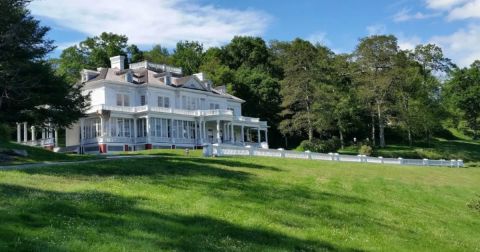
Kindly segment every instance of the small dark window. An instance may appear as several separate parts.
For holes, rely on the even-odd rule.
[[[142,106],[146,104],[146,99],[145,95],[142,95],[141,98],[141,102],[140,100],[141,106]]]

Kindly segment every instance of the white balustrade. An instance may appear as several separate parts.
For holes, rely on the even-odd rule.
[[[417,159],[388,158],[378,157],[371,157],[364,155],[346,155],[335,153],[327,153],[329,154],[310,152],[286,151],[282,149],[267,149],[257,148],[250,146],[243,147],[230,145],[212,144],[214,145],[206,145],[205,147],[204,155],[208,156],[212,155],[217,156],[260,156],[265,157],[288,158],[303,159],[322,160],[340,162],[358,162],[365,163],[388,164],[420,166],[433,166],[456,167],[463,167],[464,165],[463,160],[439,160]]]

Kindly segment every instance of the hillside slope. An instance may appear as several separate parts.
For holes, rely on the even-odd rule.
[[[480,168],[450,168],[404,167],[265,158],[213,158],[187,157],[168,151],[156,158],[126,160],[17,171],[0,171],[0,251],[32,250],[69,251],[153,251],[164,250],[197,251],[252,251],[265,250],[276,251],[363,250],[438,251],[479,250],[480,214],[466,205],[480,194]]]

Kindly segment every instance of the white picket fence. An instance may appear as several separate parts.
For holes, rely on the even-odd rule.
[[[440,160],[418,159],[389,158],[377,157],[372,157],[364,155],[347,155],[335,153],[318,153],[307,151],[303,152],[293,151],[289,151],[281,149],[267,149],[226,145],[213,144],[204,146],[203,151],[204,156],[261,156],[266,157],[289,158],[320,160],[331,161],[369,163],[388,164],[422,166],[433,166],[456,167],[463,167],[464,165],[463,160]]]

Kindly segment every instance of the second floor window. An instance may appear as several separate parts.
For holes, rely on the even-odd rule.
[[[125,94],[117,94],[116,101],[116,105],[119,106],[130,106],[129,103],[129,96]]]
[[[141,106],[146,105],[146,99],[145,95],[143,95],[139,98],[142,98],[140,100]]]
[[[162,107],[169,108],[170,106],[169,97],[165,97],[159,96],[158,99],[158,107]]]

